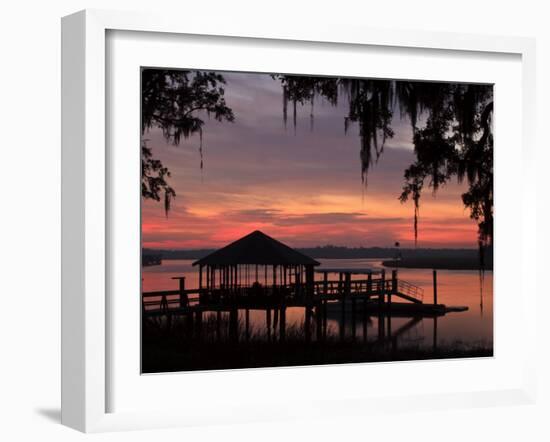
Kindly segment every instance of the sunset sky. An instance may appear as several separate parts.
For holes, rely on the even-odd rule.
[[[361,182],[359,153],[360,145],[357,125],[352,125],[348,133],[344,134],[344,117],[347,113],[347,100],[342,97],[337,107],[316,98],[313,130],[310,129],[310,106],[299,107],[296,132],[293,127],[291,115],[286,130],[282,118],[282,90],[280,84],[265,74],[224,73],[227,105],[234,110],[235,123],[217,122],[206,117],[203,140],[204,168],[200,170],[199,136],[182,141],[179,146],[168,145],[159,130],[154,129],[144,135],[153,153],[171,172],[170,184],[177,194],[167,218],[162,204],[147,199],[142,205],[142,224],[143,246],[150,248],[218,248],[257,229],[293,247],[306,247],[331,244],[354,247],[391,246],[398,240],[403,247],[414,247],[413,202],[401,204],[398,199],[404,182],[403,172],[414,160],[410,122],[396,114],[393,118],[394,137],[387,141],[384,152],[369,174],[367,189]],[[435,197],[427,188],[421,199],[418,247],[476,247],[477,226],[464,208],[460,196],[467,187],[454,182],[439,190]]]

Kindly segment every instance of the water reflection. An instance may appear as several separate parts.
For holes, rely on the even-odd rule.
[[[447,305],[467,306],[468,310],[464,312],[450,313],[438,318],[417,319],[393,317],[389,318],[365,315],[360,312],[352,317],[341,313],[342,309],[329,307],[325,312],[308,312],[304,307],[287,307],[284,312],[285,330],[303,329],[305,322],[321,323],[320,334],[330,338],[335,337],[366,342],[370,342],[394,335],[395,345],[404,344],[412,344],[426,348],[443,344],[458,343],[463,345],[482,343],[487,346],[492,346],[493,338],[493,284],[492,271],[485,272],[457,270],[438,270],[438,302]],[[198,275],[190,260],[167,260],[160,266],[145,267],[142,274],[143,280],[143,291],[177,290],[177,283],[171,277],[186,276],[186,287],[193,288],[198,286]],[[245,339],[264,339],[268,341],[276,339],[280,333],[281,313],[278,309],[268,310],[249,310],[238,310],[236,320],[243,326]],[[431,269],[412,269],[400,268],[399,277],[423,288],[426,302],[431,302],[433,290]],[[380,259],[340,259],[336,260],[320,259],[323,268],[382,268]],[[228,314],[224,312],[204,313],[203,321],[224,322]],[[318,333],[313,326],[312,331],[314,340]],[[322,274],[316,274],[316,280],[322,280]],[[360,279],[362,275],[352,275],[352,279]]]

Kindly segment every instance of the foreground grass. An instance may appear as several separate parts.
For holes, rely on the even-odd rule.
[[[316,341],[306,342],[303,327],[288,327],[285,340],[267,340],[265,334],[252,333],[247,336],[240,323],[238,327],[238,341],[234,336],[230,336],[225,327],[220,331],[214,324],[207,322],[203,328],[201,336],[190,335],[184,324],[177,324],[168,331],[161,328],[144,327],[142,343],[142,369],[144,373],[269,367],[317,365],[346,363],[378,362],[480,357],[493,357],[492,344],[480,342],[471,346],[458,342],[438,344],[437,348],[386,340],[379,342],[373,340],[366,342],[359,338],[355,339],[348,337],[344,339],[332,335],[321,341]]]

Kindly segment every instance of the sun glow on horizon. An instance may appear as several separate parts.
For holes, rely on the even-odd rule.
[[[227,78],[226,101],[235,111],[235,121],[231,123],[208,120],[205,124],[203,157],[199,156],[197,138],[182,139],[179,146],[173,146],[165,140],[160,130],[153,128],[145,134],[153,153],[171,172],[170,184],[177,193],[167,217],[161,203],[145,199],[142,204],[142,246],[149,248],[218,248],[255,230],[260,230],[294,247],[322,246],[329,244],[353,247],[392,246],[397,240],[405,247],[414,247],[413,206],[411,200],[403,204],[397,199],[402,191],[404,170],[414,161],[411,138],[410,122],[395,120],[395,136],[387,141],[383,154],[369,173],[367,187],[360,180],[358,127],[352,127],[346,136],[343,130],[343,116],[346,112],[341,105],[319,107],[314,128],[310,129],[309,112],[298,112],[296,131],[286,129],[282,123],[281,97],[268,76],[247,76],[247,82],[237,74],[224,74]],[[467,190],[467,185],[454,182],[440,188],[435,198],[426,191],[421,200],[418,233],[418,247],[477,248],[477,226],[462,203],[461,195]],[[204,160],[204,169],[199,168],[200,160]]]

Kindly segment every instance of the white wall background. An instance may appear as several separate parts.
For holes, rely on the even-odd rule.
[[[157,0],[150,2],[139,0],[59,0],[53,1],[13,0],[4,3],[0,16],[1,49],[0,90],[0,147],[2,204],[0,214],[0,439],[7,441],[30,440],[82,440],[85,436],[59,425],[60,289],[60,17],[84,8],[106,8],[128,10],[158,10],[181,15],[183,23],[198,14],[220,15],[230,20],[236,17],[262,21],[318,22],[320,27],[328,23],[347,23],[366,26],[529,36],[537,37],[539,99],[538,103],[539,191],[539,236],[538,266],[542,281],[548,236],[541,228],[550,221],[545,203],[549,159],[546,134],[550,114],[545,101],[549,99],[550,61],[550,16],[544,1],[417,0],[413,1],[279,0],[271,2],[238,0],[180,1]],[[550,411],[549,368],[549,329],[540,314],[540,401],[538,406],[508,407],[459,411],[370,417],[360,421],[343,419],[325,422],[296,422],[239,426],[94,435],[95,440],[149,440],[154,437],[169,440],[260,440],[264,441],[361,439],[410,440],[442,439],[446,441],[483,440],[550,440],[550,430],[546,424]],[[540,284],[539,313],[548,308],[550,291]]]

